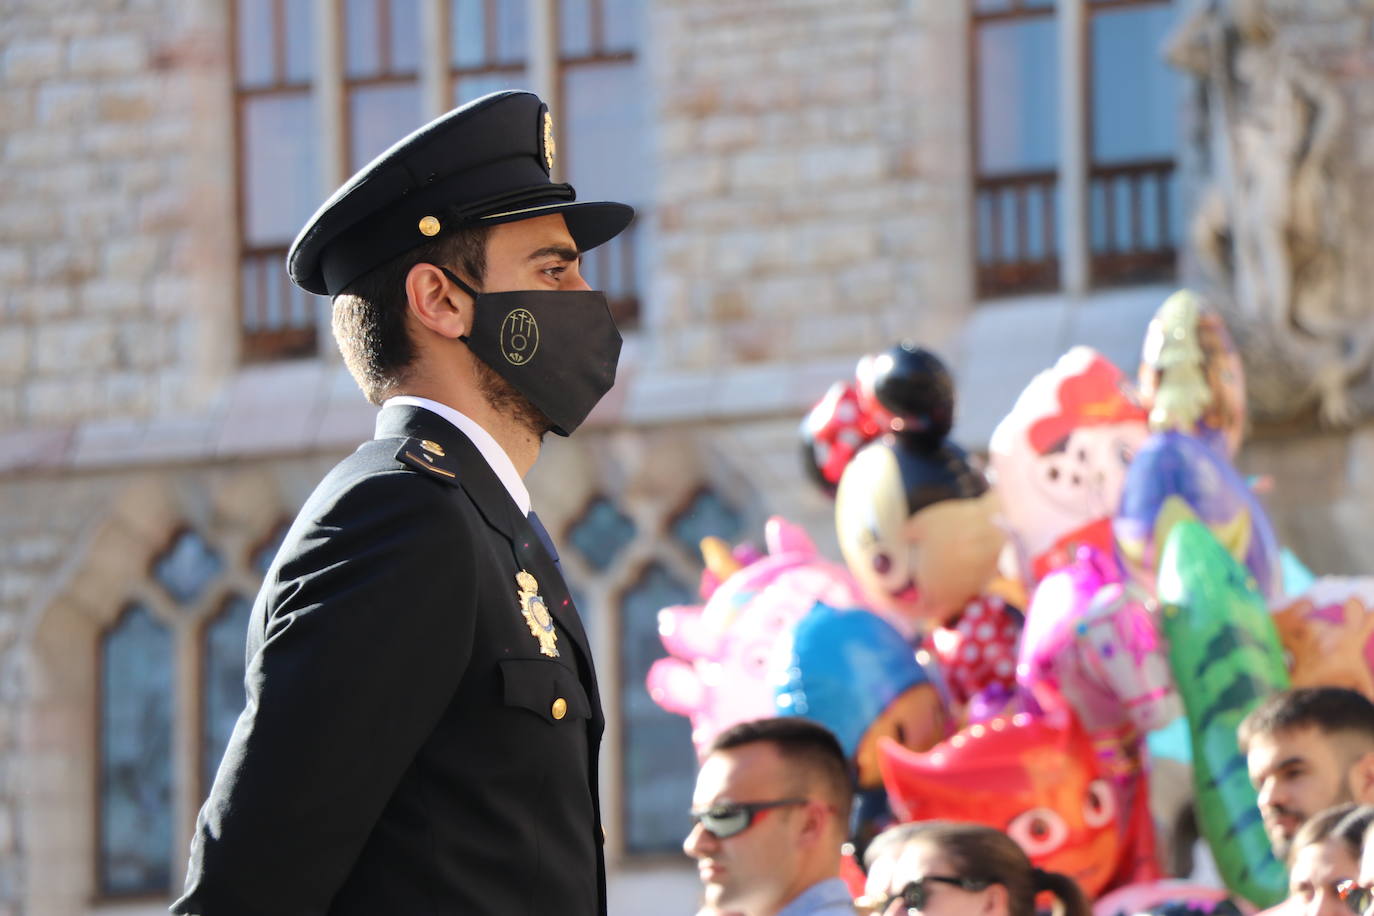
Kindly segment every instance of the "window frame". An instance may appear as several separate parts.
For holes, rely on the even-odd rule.
[[[1137,159],[1110,163],[1098,161],[1093,146],[1092,119],[1095,86],[1091,70],[1093,17],[1097,14],[1138,7],[1176,7],[1176,0],[1064,0],[1048,5],[1033,5],[1027,0],[1006,0],[1005,8],[979,11],[976,0],[970,0],[967,37],[969,167],[971,179],[970,262],[975,301],[1005,296],[1038,293],[1083,293],[1091,289],[1168,281],[1178,272],[1178,241],[1169,231],[1169,182],[1176,175],[1178,157]],[[1061,146],[1056,167],[987,174],[981,168],[979,37],[982,25],[1047,18],[1060,29],[1059,56],[1074,55],[1080,79],[1073,91],[1065,91],[1062,69],[1055,75]],[[1127,235],[1134,247],[1116,248],[1116,181],[1125,181],[1131,200]],[[1154,205],[1159,223],[1159,244],[1151,247],[1143,243],[1144,183],[1155,181]],[[1043,253],[1038,259],[1029,256],[1030,194],[1041,194]],[[1102,186],[1109,250],[1094,251],[1092,201],[1098,186]],[[1000,251],[1005,234],[1003,193],[1012,195],[1014,244],[1009,252]],[[993,239],[994,257],[984,261],[981,240],[985,234]],[[1076,149],[1064,150],[1064,138],[1072,134]],[[1075,264],[1082,264],[1084,278],[1075,277]],[[1081,165],[1081,175],[1069,163],[1071,159]],[[1003,261],[1002,252],[1014,256]],[[1063,20],[1075,17],[1068,27]]]

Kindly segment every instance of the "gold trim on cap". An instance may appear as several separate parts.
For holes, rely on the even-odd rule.
[[[418,224],[419,231],[425,236],[430,237],[437,235],[441,229],[440,221],[435,217],[431,215],[427,215],[421,219]]]

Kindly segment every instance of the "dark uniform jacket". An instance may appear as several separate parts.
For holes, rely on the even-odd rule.
[[[390,407],[377,418],[378,435],[333,469],[311,495],[286,537],[255,604],[247,640],[246,702],[197,825],[184,894],[171,911],[204,916],[447,916],[473,914],[590,916],[605,912],[605,877],[597,787],[597,755],[604,724],[586,635],[555,561],[474,445],[445,420],[420,407]],[[517,572],[529,572],[553,617],[557,657],[546,656],[525,615]]]

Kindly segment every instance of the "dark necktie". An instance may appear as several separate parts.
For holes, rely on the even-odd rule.
[[[561,565],[558,553],[550,536],[535,512],[531,511],[527,517],[531,526],[554,563],[555,567],[561,575]]]

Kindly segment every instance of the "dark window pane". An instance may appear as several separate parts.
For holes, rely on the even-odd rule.
[[[650,698],[644,683],[650,666],[665,654],[658,632],[657,611],[671,605],[691,603],[696,599],[692,589],[679,581],[660,564],[654,563],[645,569],[633,587],[624,595],[621,606],[621,661],[623,676],[621,692],[623,743],[625,835],[627,848],[634,852],[678,851],[689,826],[685,811],[690,807],[695,775],[695,757],[688,718],[666,712]]]
[[[568,179],[577,188],[579,199],[607,199],[634,202],[650,199],[648,165],[650,159],[648,103],[640,68],[633,62],[613,62],[600,64],[582,64],[565,70],[565,112],[554,112],[556,136]]]
[[[317,204],[319,198],[317,153],[312,107],[307,92],[244,99],[243,119],[244,211],[244,240],[249,246],[262,247],[289,242]]]
[[[1180,73],[1164,63],[1161,49],[1177,16],[1170,4],[1103,10],[1092,14],[1092,145],[1094,162],[1103,163],[1175,157],[1180,115]]]
[[[635,52],[640,47],[643,24],[642,20],[644,5],[640,0],[603,0],[604,20],[605,52]]]
[[[350,144],[350,170],[357,170],[393,144],[421,125],[421,100],[418,87],[413,81],[399,84],[359,87],[349,92]]]
[[[522,70],[508,72],[502,71],[481,73],[462,76],[455,80],[454,97],[454,105],[460,105],[486,94],[502,90],[527,88],[526,71]]]
[[[309,81],[314,71],[314,21],[312,0],[284,0],[285,10],[287,69],[285,76],[286,82],[299,83]]]
[[[742,531],[743,524],[740,515],[712,490],[703,489],[696,494],[689,506],[672,521],[671,528],[674,538],[693,556],[697,555],[699,542],[708,535],[730,540],[734,539]]]
[[[173,647],[171,633],[142,606],[133,606],[103,638],[101,648],[100,769],[100,884],[102,892],[114,895],[166,892],[171,886],[172,838],[172,787]]]
[[[154,577],[177,602],[184,604],[192,602],[199,597],[223,569],[223,560],[194,530],[186,530],[177,537],[168,551],[154,562]]]
[[[391,17],[390,22],[391,73],[408,74],[418,72],[420,60],[421,38],[422,34],[420,22],[418,0],[390,0]]]
[[[559,7],[560,55],[567,57],[577,57],[590,55],[594,50],[592,38],[591,0],[561,0]]]
[[[202,693],[203,712],[202,731],[202,793],[207,795],[237,719],[245,704],[244,680],[246,635],[252,604],[243,597],[235,595],[205,629],[203,638]]]
[[[454,65],[463,68],[480,67],[486,65],[485,18],[484,0],[454,0],[451,18],[451,43]]]
[[[345,73],[349,78],[364,78],[377,75],[381,72],[380,39],[378,32],[378,0],[346,0],[344,25],[346,58]]]
[[[599,571],[607,569],[622,549],[634,539],[636,531],[633,521],[622,513],[607,499],[599,497],[593,501],[580,519],[573,525],[568,538],[590,566]]]
[[[236,12],[238,84],[242,87],[270,85],[275,81],[272,0],[240,0],[235,5]]]
[[[497,7],[497,40],[496,57],[500,63],[518,63],[525,60],[527,52],[528,32],[527,15],[528,5],[527,0],[499,0]]]
[[[1052,16],[989,22],[977,27],[979,174],[997,174],[1053,167],[1057,164],[1058,124],[1057,24]]]

